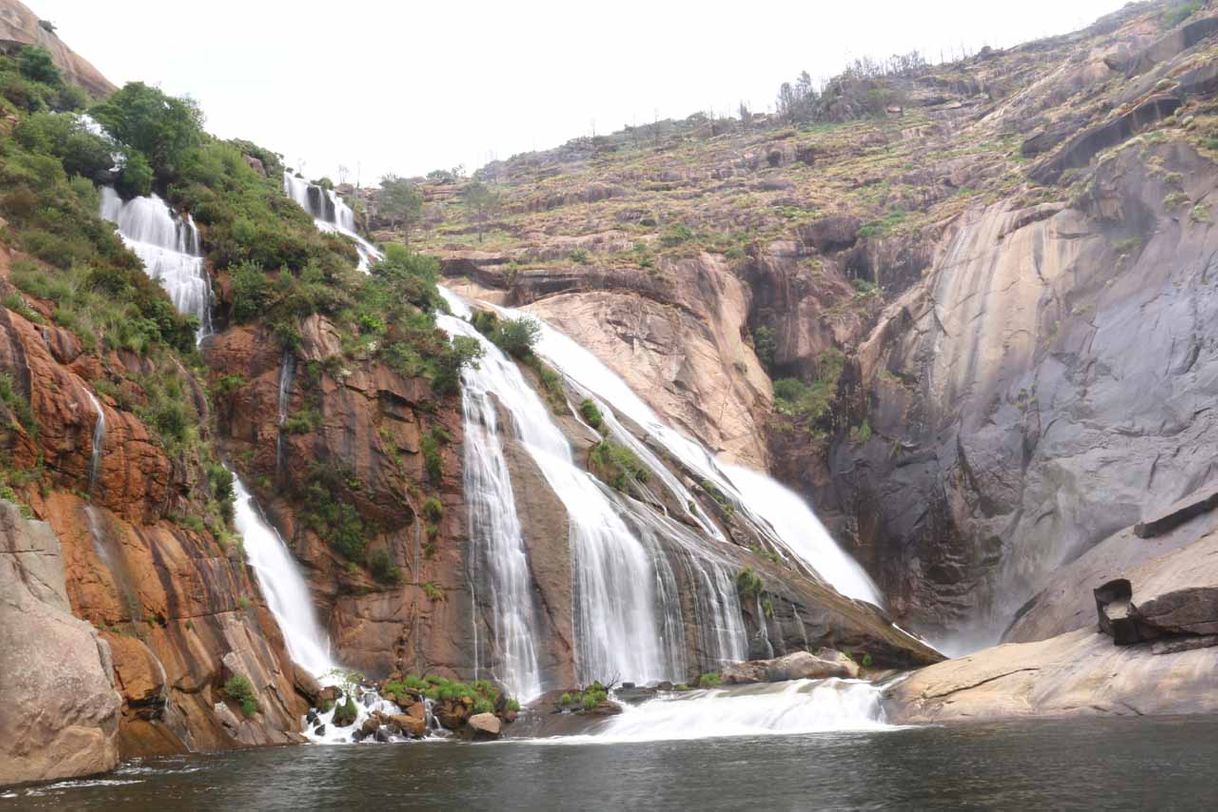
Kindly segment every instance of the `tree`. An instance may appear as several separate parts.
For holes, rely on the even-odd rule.
[[[467,213],[477,230],[479,242],[482,242],[485,225],[498,214],[502,205],[501,194],[480,181],[473,181],[466,186],[463,195]]]
[[[105,101],[93,107],[90,113],[114,139],[143,153],[159,177],[174,176],[180,168],[187,153],[203,142],[203,114],[192,99],[172,97],[141,82],[131,82],[113,94]]]
[[[422,195],[414,184],[409,180],[390,174],[382,177],[380,184],[381,189],[378,201],[378,210],[389,222],[392,226],[401,228],[403,232],[403,241],[408,244],[411,228],[419,222],[422,210]]]
[[[57,87],[62,86],[62,78],[59,70],[48,51],[39,47],[30,46],[22,49],[19,58],[19,70],[24,77],[31,80]]]

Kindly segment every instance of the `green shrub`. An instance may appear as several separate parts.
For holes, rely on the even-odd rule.
[[[579,411],[585,422],[595,430],[600,431],[604,425],[604,418],[599,408],[595,402],[590,399],[584,399],[580,404]]]
[[[259,712],[260,706],[253,687],[248,678],[239,674],[235,674],[224,683],[222,690],[224,695],[238,703],[242,713],[246,718],[251,718]]]
[[[693,239],[695,235],[692,229],[683,223],[678,223],[669,227],[660,238],[660,243],[665,247],[674,247],[689,241]]]
[[[345,501],[340,501],[340,495],[347,485],[340,473],[328,467],[316,466],[310,473],[305,491],[300,498],[302,506],[301,519],[305,526],[314,532],[328,544],[350,561],[358,564],[364,562],[366,549],[372,530],[364,521],[355,507]]]
[[[765,325],[759,325],[752,332],[754,351],[761,365],[768,371],[773,368],[777,347],[773,329]]]
[[[18,392],[11,377],[8,373],[0,373],[0,398],[19,424],[32,434],[36,436],[38,432],[38,425],[30,403],[24,396]]]
[[[491,340],[505,352],[517,358],[524,358],[531,354],[540,333],[540,326],[531,318],[523,318],[501,320]]]
[[[755,597],[761,594],[765,589],[764,581],[759,574],[754,571],[751,567],[746,567],[739,572],[736,579],[737,591],[743,597]]]
[[[41,47],[31,46],[26,46],[21,49],[18,59],[19,68],[22,75],[28,79],[48,85],[57,86],[62,84],[62,77],[49,52]]]
[[[589,253],[583,249],[575,249],[569,253],[569,259],[576,264],[584,265],[588,264],[590,260]]]
[[[798,379],[788,378],[776,380],[773,386],[775,411],[783,415],[815,422],[828,414],[837,395],[837,387],[844,367],[845,357],[837,351],[828,351],[818,358],[817,378],[810,384]]]
[[[435,496],[431,496],[426,499],[422,506],[422,514],[429,520],[433,522],[437,522],[441,520],[444,511],[442,502]]]
[[[589,452],[589,467],[615,489],[621,491],[627,490],[633,482],[644,484],[650,480],[650,471],[632,450],[606,439],[593,446]]]
[[[369,557],[369,570],[375,580],[381,583],[393,585],[399,584],[402,579],[401,569],[394,563],[387,550],[383,549],[376,549]]]
[[[430,482],[437,484],[442,481],[444,472],[443,460],[440,450],[440,444],[443,434],[433,429],[422,436],[420,443],[420,449],[424,459],[424,467]]]
[[[717,673],[705,673],[700,675],[697,681],[698,688],[709,688],[718,687],[722,683],[721,676]]]

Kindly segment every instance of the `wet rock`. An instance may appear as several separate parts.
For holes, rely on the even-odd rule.
[[[326,725],[322,724],[314,728],[314,734],[318,736],[324,736],[326,732]]]
[[[434,712],[436,717],[442,726],[449,730],[455,731],[460,729],[470,717],[471,711],[470,705],[460,700],[443,700],[435,705]]]
[[[492,713],[481,713],[471,716],[468,720],[468,725],[475,740],[487,740],[499,738],[502,728],[500,719]]]
[[[1218,692],[1213,691],[1213,675],[1218,669],[1218,648],[1212,647],[1154,655],[1150,646],[1113,646],[1111,638],[1092,630],[1079,630],[1034,643],[1000,645],[916,671],[887,691],[884,704],[888,721],[898,724],[1056,716],[1218,713]]]
[[[344,727],[352,725],[356,721],[358,714],[358,710],[354,701],[349,695],[345,700],[337,704],[331,719],[331,723],[336,727]]]
[[[403,734],[416,738],[421,738],[426,735],[427,728],[425,719],[416,717],[412,715],[402,714],[400,715],[394,715],[390,717],[390,722],[398,728]]]
[[[307,700],[314,707],[320,706],[322,693],[322,687],[314,677],[299,666],[293,663],[292,667],[293,685],[299,694]]]
[[[722,682],[729,684],[743,684],[761,682],[773,682],[804,679],[847,678],[858,678],[858,665],[842,653],[829,649],[821,649],[815,654],[803,650],[773,659],[748,661],[727,666],[721,671]]]
[[[380,718],[374,714],[365,719],[360,728],[360,733],[365,737],[372,735],[378,731],[382,723]]]

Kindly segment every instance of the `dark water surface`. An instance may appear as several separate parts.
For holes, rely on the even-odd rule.
[[[918,808],[956,806],[1019,809],[1113,809],[1218,808],[1218,718],[1134,719],[1031,722],[847,733],[622,744],[499,743],[475,745],[442,742],[392,745],[308,746],[132,762],[106,778],[0,792],[0,809],[19,808],[163,810],[168,809],[393,809],[410,808],[501,809]]]

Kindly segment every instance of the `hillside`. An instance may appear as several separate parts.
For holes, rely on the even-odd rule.
[[[109,771],[123,758],[279,744],[600,733],[662,716],[665,737],[691,712],[715,734],[824,731],[823,725],[1095,714],[1211,712],[1218,605],[1213,459],[1218,449],[1214,204],[1218,180],[1218,16],[1211,3],[1162,0],[1133,4],[1079,32],[933,66],[914,55],[853,65],[822,88],[783,84],[777,113],[663,121],[489,164],[467,179],[452,171],[363,191],[298,176],[271,146],[210,135],[198,105],[137,81],[115,89],[17,0],[0,0],[0,642],[0,786]]]
[[[1161,403],[1187,403],[1205,382],[1209,347],[1197,332],[1209,253],[1218,132],[1214,101],[1218,22],[1198,3],[1135,3],[1079,32],[941,65],[915,64],[887,74],[857,67],[829,84],[814,121],[790,126],[778,116],[661,122],[491,164],[476,174],[500,199],[491,217],[471,210],[462,191],[470,181],[421,182],[427,204],[411,238],[443,258],[445,275],[466,280],[481,297],[528,307],[596,352],[667,418],[731,458],[766,466],[808,496],[892,597],[899,617],[929,631],[977,621],[991,640],[1056,566],[1205,480],[1208,413],[1179,405],[1166,423],[1157,416]],[[374,191],[366,196],[371,226],[383,228]]]

